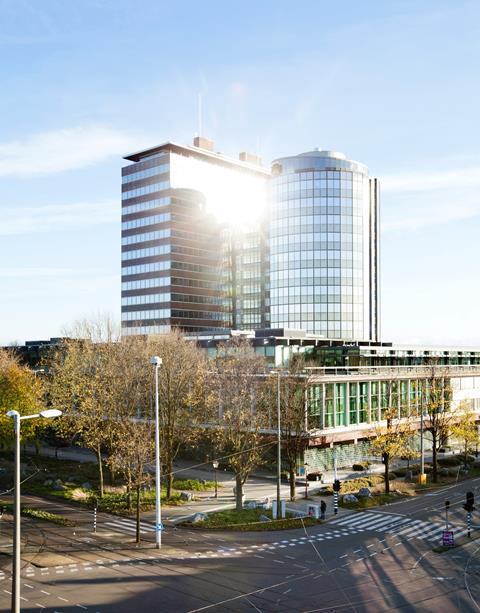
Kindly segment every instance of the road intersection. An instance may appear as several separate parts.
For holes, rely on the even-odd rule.
[[[442,554],[433,552],[443,525],[444,500],[447,496],[451,502],[451,522],[458,536],[465,527],[465,513],[461,506],[467,490],[476,491],[477,479],[399,503],[337,517],[321,525],[310,527],[301,526],[295,530],[271,532],[237,532],[166,528],[161,551],[154,550],[150,520],[142,519],[144,531],[140,548],[133,545],[132,520],[99,513],[97,534],[93,534],[89,516],[76,508],[72,513],[82,521],[75,531],[58,527],[44,529],[44,550],[23,563],[22,573],[22,611],[123,613],[135,610],[189,613],[204,611],[337,611],[341,612],[402,611],[478,611],[480,600],[478,576],[480,569],[480,545],[474,541]],[[0,578],[0,610],[8,610],[10,582],[9,559],[4,556]],[[54,554],[65,556],[60,562],[42,565],[41,556]],[[33,549],[32,525],[25,521],[27,541]]]

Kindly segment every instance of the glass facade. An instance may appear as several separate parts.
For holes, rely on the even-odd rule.
[[[233,324],[234,329],[243,330],[249,330],[269,327],[269,264],[268,241],[265,230],[265,222],[262,218],[259,222],[259,228],[254,230],[248,229],[233,231],[230,237],[231,253],[230,257],[231,275]]]
[[[273,162],[270,225],[270,270],[271,326],[275,328],[301,329],[330,338],[377,340],[379,335],[377,314],[378,274],[378,181],[368,178],[368,170],[364,165],[346,159],[342,154],[326,151],[314,151],[292,157],[282,158]]]
[[[386,413],[395,408],[397,417],[418,416],[422,402],[422,396],[428,393],[429,380],[423,379],[345,381],[326,383],[314,383],[309,387],[307,404],[308,410],[308,426],[310,430],[342,427],[374,425],[386,418]],[[470,377],[465,379],[439,379],[438,385],[443,387],[445,396],[452,387],[453,393],[453,402],[466,402],[458,392],[458,381],[466,381],[470,387],[468,395],[472,407],[480,408],[480,377]]]

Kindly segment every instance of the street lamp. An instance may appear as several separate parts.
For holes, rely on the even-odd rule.
[[[281,398],[280,371],[277,374],[277,518],[281,517]]]
[[[214,459],[212,463],[214,469],[215,479],[215,499],[217,499],[218,495],[218,491],[217,474],[217,470],[219,466],[219,463],[217,459]]]
[[[57,409],[47,409],[35,414],[21,416],[19,412],[15,410],[11,410],[6,413],[6,417],[11,417],[14,421],[15,440],[14,461],[14,530],[12,572],[12,590],[11,609],[12,613],[20,613],[20,569],[21,553],[20,492],[20,422],[23,420],[32,419],[40,417],[45,418],[52,418],[60,416],[63,413]]]
[[[305,499],[308,499],[308,466],[309,466],[307,462],[306,461],[304,465],[305,479]]]
[[[156,548],[161,549],[161,494],[160,471],[160,449],[159,426],[159,399],[158,376],[158,370],[162,363],[162,359],[158,356],[154,356],[150,359],[150,363],[155,367],[155,463],[156,485],[156,523],[155,527],[156,541]]]

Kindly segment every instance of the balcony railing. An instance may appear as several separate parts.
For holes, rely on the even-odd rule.
[[[376,378],[382,379],[393,378],[412,378],[447,377],[480,375],[480,364],[478,365],[423,365],[389,366],[353,366],[331,367],[307,367],[306,370],[310,375],[312,379],[320,379],[342,377],[346,377],[355,379]]]

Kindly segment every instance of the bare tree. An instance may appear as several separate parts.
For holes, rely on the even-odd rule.
[[[294,356],[288,369],[277,373],[277,377],[270,377],[269,393],[269,407],[273,408],[280,399],[280,421],[282,456],[287,463],[290,489],[290,499],[295,501],[296,489],[296,477],[299,461],[305,449],[308,445],[307,420],[307,398],[309,382],[309,377],[305,370],[305,361],[303,356]],[[273,410],[269,412],[273,414]]]
[[[429,368],[429,375],[423,382],[419,410],[422,411],[425,417],[424,428],[430,434],[432,442],[432,479],[435,484],[438,480],[438,450],[447,443],[450,430],[456,419],[455,413],[451,409],[451,403],[452,393],[449,376],[434,363]]]
[[[460,403],[460,404],[456,411],[457,419],[451,429],[452,436],[460,442],[462,446],[464,459],[464,465],[467,469],[468,452],[479,445],[479,434],[476,422],[477,417],[475,412],[467,403]]]
[[[166,479],[166,496],[170,498],[173,486],[173,464],[182,444],[190,443],[198,436],[199,428],[206,420],[205,384],[206,360],[204,355],[193,342],[186,340],[180,331],[172,331],[171,333],[149,339],[147,347],[150,356],[157,355],[161,357],[162,361],[159,373],[159,401],[161,448],[162,462]],[[148,364],[146,355],[145,362]]]
[[[391,460],[404,456],[407,452],[412,434],[411,424],[406,420],[399,418],[397,407],[390,407],[385,412],[384,419],[386,422],[386,426],[377,426],[375,433],[375,437],[371,444],[371,452],[375,455],[380,455],[384,464],[384,471],[385,493],[390,493],[390,479],[389,477]]]
[[[118,353],[119,336],[109,319],[104,318],[99,320],[89,321],[85,320],[78,322],[69,333],[77,338],[63,339],[50,361],[49,368],[51,373],[49,393],[52,403],[63,410],[63,417],[58,426],[60,432],[67,436],[79,436],[83,445],[93,451],[97,458],[99,474],[99,491],[102,498],[104,490],[103,458],[102,453],[112,441],[112,430],[115,426],[115,416],[118,394]]]
[[[136,542],[140,542],[140,526],[141,494],[142,486],[150,482],[150,475],[146,469],[147,464],[151,462],[154,452],[153,423],[149,420],[140,420],[133,418],[127,418],[119,422],[117,426],[118,443],[109,458],[109,465],[116,468],[125,477],[130,489],[134,488],[136,495]]]
[[[243,487],[252,470],[261,463],[266,446],[262,430],[268,426],[268,417],[266,406],[265,360],[257,355],[247,340],[235,338],[217,348],[214,372],[211,377],[212,401],[218,412],[214,422],[216,426],[217,446],[229,455],[229,464],[235,474],[236,508],[241,511],[243,502]]]

